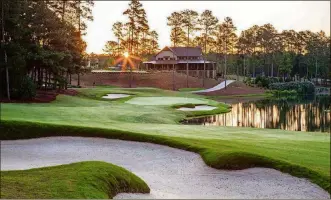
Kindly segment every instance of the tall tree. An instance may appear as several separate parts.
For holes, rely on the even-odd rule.
[[[123,23],[121,22],[115,22],[112,27],[112,30],[114,34],[117,39],[117,45],[118,43],[117,50],[117,55],[120,55],[122,51],[121,46],[121,41],[125,40],[124,39],[123,36],[124,38],[123,27]]]
[[[178,28],[171,28],[170,39],[174,47],[181,46],[185,46],[187,38],[186,37],[185,33],[181,27],[176,27]]]
[[[280,54],[277,61],[279,66],[279,70],[280,72],[283,76],[283,80],[285,81],[285,75],[286,75],[291,72],[292,67],[293,65],[292,66],[292,61],[291,54],[287,52],[283,52],[285,53]]]
[[[275,45],[275,40],[277,33],[276,29],[270,24],[266,24],[262,26],[261,25],[258,29],[257,38],[259,45],[259,49],[260,47],[262,54],[263,52],[263,59],[264,71],[265,71],[267,67],[268,74],[269,76],[273,70],[269,70],[269,68],[267,65],[268,61],[269,62],[271,67],[272,65],[272,57]]]
[[[3,49],[4,65],[6,77],[6,87],[7,97],[9,101],[10,99],[10,90],[9,75],[7,63],[7,53],[5,47],[6,42],[5,39],[4,18],[5,20],[4,16],[5,16],[4,14],[5,10],[4,12],[5,1],[1,1],[1,49]]]
[[[171,27],[171,41],[173,42],[173,46],[175,47],[179,44],[181,44],[183,38],[184,32],[182,29],[183,20],[183,16],[181,13],[177,12],[173,12],[168,18],[167,16],[167,25]]]
[[[187,47],[191,46],[190,45],[190,35],[191,35],[197,30],[198,18],[198,14],[197,12],[192,10],[186,9],[180,13],[182,17],[182,27],[186,30],[187,38]]]
[[[222,23],[217,26],[216,36],[217,40],[217,45],[220,45],[219,49],[222,49],[222,53],[224,54],[224,76],[226,76],[227,72],[227,55],[229,51],[235,52],[234,51],[236,45],[237,39],[236,33],[235,35],[236,28],[233,23],[232,19],[230,17],[226,17]],[[225,81],[225,90],[226,88],[226,79]]]
[[[218,22],[218,21],[217,17],[213,16],[213,15],[212,11],[208,10],[205,10],[201,15],[199,19],[198,20],[199,26],[200,24],[201,32],[203,33],[204,39],[204,53],[207,53],[207,44],[208,40],[207,39],[212,30],[213,31],[214,31]]]
[[[151,47],[149,51],[150,51],[150,54],[157,53],[155,52],[159,49],[158,42],[158,37],[159,37],[157,32],[154,30],[153,30],[149,33],[150,39],[150,47]]]
[[[212,11],[208,10],[205,10],[201,15],[199,19],[198,18],[198,22],[200,26],[201,32],[203,33],[204,41],[204,54],[207,54],[207,40],[210,33],[212,31],[215,29],[218,22],[218,21],[217,17],[213,16]],[[205,61],[205,57],[204,59],[203,58],[204,62],[203,81],[203,88],[205,84],[205,67],[206,69]]]
[[[129,4],[129,8],[122,13],[127,16],[129,20],[126,24],[128,28],[128,49],[130,54],[138,54],[138,48],[137,48],[139,44],[139,34],[141,31],[142,27],[143,27],[148,23],[146,18],[145,11],[142,4],[137,0],[132,0]]]
[[[182,26],[187,32],[187,47],[190,47],[190,36],[197,28],[197,24],[198,14],[197,12],[192,10],[187,9],[183,11],[181,11],[182,19]],[[187,88],[188,86],[188,78],[189,74],[188,65],[188,57],[186,52],[186,58],[187,62],[186,66],[187,84]]]
[[[118,56],[118,43],[115,41],[107,41],[105,46],[103,50],[106,53],[112,56]]]

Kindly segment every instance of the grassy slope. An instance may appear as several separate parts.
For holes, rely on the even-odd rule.
[[[60,199],[77,198],[75,199],[89,198],[111,198],[121,192],[133,192],[148,193],[150,190],[146,183],[138,177],[130,172],[118,166],[103,162],[81,162],[72,164],[26,170],[12,171],[1,171],[1,198],[27,199],[31,198],[46,199],[53,198]]]
[[[99,100],[102,95],[109,93],[129,93],[135,96],[171,96],[197,98],[207,101],[202,97],[197,95],[149,88],[137,89],[97,88],[99,89],[78,89],[82,93],[80,97],[73,97],[61,95],[51,104],[3,104],[1,116],[4,121],[1,127],[2,139],[13,139],[59,135],[86,136],[96,136],[110,138],[117,138],[129,140],[144,141],[167,145],[200,153],[207,164],[215,168],[236,169],[258,166],[274,168],[299,177],[306,177],[328,191],[330,190],[330,135],[326,133],[307,133],[268,129],[241,128],[227,127],[208,127],[189,125],[179,125],[178,121],[191,113],[174,110],[171,106],[148,106],[123,103],[124,100],[115,101]],[[208,104],[222,106],[208,99]],[[11,124],[10,120],[17,120]],[[21,123],[26,121],[34,123]]]

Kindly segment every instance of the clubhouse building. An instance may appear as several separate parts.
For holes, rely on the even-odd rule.
[[[216,78],[216,67],[215,62],[204,60],[202,56],[202,52],[201,47],[165,47],[159,52],[150,60],[143,63],[145,71],[169,71],[174,70],[180,73],[187,73],[191,76],[202,77],[204,72],[205,71],[205,77],[210,78]],[[205,70],[204,69],[205,64]]]

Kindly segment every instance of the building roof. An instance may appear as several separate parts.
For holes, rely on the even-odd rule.
[[[154,61],[156,60],[156,56],[163,51],[170,51],[172,52],[177,56],[183,57],[182,56],[198,57],[202,56],[202,51],[201,47],[168,47],[166,46],[156,54],[156,55],[149,59],[149,63],[150,61]]]
[[[173,51],[176,56],[193,56],[198,57],[202,55],[202,51],[201,47],[169,47],[169,49]]]

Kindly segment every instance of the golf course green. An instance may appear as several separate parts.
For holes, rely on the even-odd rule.
[[[70,136],[99,137],[148,142],[165,145],[199,153],[207,165],[220,169],[241,169],[253,167],[262,167],[273,168],[297,177],[303,177],[318,185],[330,193],[330,134],[317,132],[298,132],[273,129],[265,129],[230,127],[213,127],[194,125],[183,125],[178,122],[186,117],[221,113],[229,111],[228,106],[199,95],[183,92],[179,92],[150,88],[135,88],[131,89],[100,87],[76,89],[80,93],[76,96],[58,95],[56,100],[50,103],[1,103],[1,140],[8,140],[34,138],[50,136]],[[14,186],[22,175],[32,178],[28,180],[30,189],[38,185],[35,180],[46,174],[37,174],[35,170],[16,171],[1,173],[1,181],[11,179],[5,183],[13,185],[1,189],[6,192],[8,190],[19,189]],[[174,109],[186,104],[203,104],[217,107],[217,109],[206,111],[181,111]],[[120,94],[131,94],[125,98],[116,100],[102,99],[104,95],[113,93]],[[139,186],[133,185],[127,185],[126,191],[137,191],[146,192],[146,186],[139,181]],[[85,198],[80,194],[73,195],[75,192],[63,192],[60,198]],[[40,190],[30,190],[31,196],[39,194],[40,198],[54,196],[45,194]],[[57,169],[53,167],[42,170],[50,172]],[[81,165],[66,165],[72,169]],[[99,184],[97,180],[91,179],[95,184]],[[111,172],[116,174],[118,169]]]

